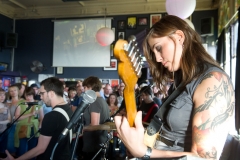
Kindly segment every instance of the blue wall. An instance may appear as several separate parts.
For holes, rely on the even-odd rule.
[[[53,39],[53,23],[51,19],[40,19],[38,20],[16,20],[16,32],[18,33],[19,39],[18,37],[19,44],[15,54],[15,70],[21,71],[22,75],[26,75],[30,79],[37,79],[38,74],[31,71],[30,66],[31,62],[35,60],[42,62],[46,69],[40,73],[43,74],[54,74],[57,68],[52,67]],[[107,78],[111,79],[118,78],[118,74],[117,71],[103,71],[103,67],[99,68],[93,68],[67,67],[63,67],[64,74],[56,74],[57,77],[66,78],[85,78],[92,75],[97,76],[101,78]]]
[[[11,51],[13,51],[9,48],[7,48],[6,49],[5,44],[6,33],[11,33],[13,29],[13,20],[9,18],[2,15],[0,15],[0,62],[4,62],[9,64],[10,66],[11,58]],[[10,68],[9,66],[8,71]]]
[[[16,20],[16,33],[18,33],[18,46],[15,50],[15,56],[14,71],[17,71],[21,73],[21,75],[26,75],[30,79],[38,79],[38,74],[31,71],[30,66],[31,62],[35,60],[41,61],[46,68],[46,70],[42,71],[41,74],[55,74],[56,68],[52,67],[53,33],[53,24],[52,19],[38,19],[34,20]],[[56,74],[57,77],[66,78],[85,78],[92,75],[97,76],[103,79],[118,79],[119,77],[117,71],[103,71],[103,67],[96,67],[92,68],[90,67],[86,68],[68,67],[64,67],[64,74]],[[209,45],[213,39],[215,42],[217,38],[217,18],[218,10],[213,10],[211,11],[198,11],[193,13],[192,17],[192,21],[194,25],[197,32],[200,33],[200,19],[208,17],[214,17],[214,28],[215,32],[214,36],[208,37]],[[120,20],[126,20],[130,15],[123,16],[114,16],[111,26],[115,28],[116,38],[118,31],[125,31],[125,38],[131,35],[134,35],[142,31],[147,28],[148,29],[150,25],[144,26],[139,26],[135,29],[117,30],[117,22]],[[148,18],[148,24],[150,15],[148,13],[143,15],[133,15],[137,17],[137,18],[144,17]],[[11,20],[5,17],[4,23],[9,23],[9,27],[11,30]],[[0,54],[0,59],[5,58],[9,62],[11,61],[3,56],[3,50]],[[0,23],[3,18],[0,15]]]

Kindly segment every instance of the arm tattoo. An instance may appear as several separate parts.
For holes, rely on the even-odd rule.
[[[205,140],[206,141],[207,136],[212,131],[218,126],[224,123],[229,117],[233,115],[235,103],[233,99],[234,95],[234,92],[232,88],[232,85],[229,79],[227,80],[223,78],[223,74],[218,72],[213,72],[208,74],[203,78],[201,82],[202,82],[207,79],[213,77],[217,79],[219,83],[219,86],[214,85],[213,88],[208,87],[204,97],[206,98],[205,102],[196,108],[194,110],[193,114],[195,115],[202,112],[212,108],[216,110],[216,116],[214,117],[208,117],[210,118],[206,120],[199,126],[194,126],[193,129],[194,135],[193,139],[196,144],[197,144],[198,148],[198,152],[201,157],[212,159],[217,159],[217,150],[213,145],[212,148],[208,150],[204,150],[201,146],[200,144]],[[225,104],[222,108],[220,100],[224,98],[226,101],[226,106]]]
[[[229,86],[230,84],[222,78],[222,74],[217,72],[215,72],[207,74],[203,80],[204,80],[213,76],[220,82],[221,82],[219,86],[217,88],[215,85],[213,89],[209,88],[207,88],[207,93],[206,91],[205,98],[207,99],[204,104],[201,105],[194,110],[194,115],[198,113],[208,109],[211,107],[213,107],[212,104],[217,102],[219,97],[223,97],[225,98],[227,102],[227,106],[226,110],[224,110],[218,109],[219,114],[212,120],[211,129],[214,129],[216,126],[221,124],[226,121],[226,119],[232,115],[234,110],[235,103],[230,100],[232,100],[232,96],[234,96],[233,90],[232,92],[229,88]],[[210,121],[207,122],[210,123]]]

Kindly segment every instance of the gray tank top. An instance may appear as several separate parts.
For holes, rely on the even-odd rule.
[[[192,140],[192,118],[193,106],[194,106],[192,98],[195,90],[198,85],[207,74],[214,71],[216,72],[220,72],[226,74],[224,71],[219,68],[213,66],[209,66],[209,67],[200,77],[186,85],[184,89],[180,95],[176,98],[167,106],[168,109],[164,116],[166,118],[160,117],[165,123],[162,126],[160,133],[160,135],[168,139],[184,144],[184,151],[189,151],[191,150]]]
[[[9,109],[10,109],[11,121],[12,122],[13,122],[15,114],[15,113],[17,106],[10,106]]]

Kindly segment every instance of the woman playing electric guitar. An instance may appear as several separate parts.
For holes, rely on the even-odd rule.
[[[144,129],[142,123],[142,113],[133,111],[127,107],[127,117],[123,116],[115,116],[115,122],[119,137],[124,143],[133,156],[145,159],[154,158],[178,157],[187,155],[197,157],[215,160],[219,159],[221,155],[225,141],[231,126],[234,122],[233,118],[235,105],[235,99],[233,86],[229,77],[220,67],[216,61],[208,54],[202,45],[200,36],[183,20],[175,16],[170,15],[164,17],[158,22],[152,26],[143,43],[143,48],[144,54],[149,64],[150,71],[154,82],[159,86],[168,80],[173,78],[174,82],[169,90],[169,94],[178,88],[181,82],[181,92],[166,108],[159,118],[164,122],[160,130],[160,136],[152,149],[144,144]],[[126,79],[131,82],[130,75]],[[128,91],[124,90],[124,96]],[[136,107],[130,104],[132,108]]]

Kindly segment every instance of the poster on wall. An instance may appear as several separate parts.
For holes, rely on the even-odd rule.
[[[115,87],[115,86],[119,85],[119,80],[117,79],[111,79],[111,84],[110,82],[111,87]]]
[[[108,79],[101,79],[102,84],[110,84],[110,80]]]

